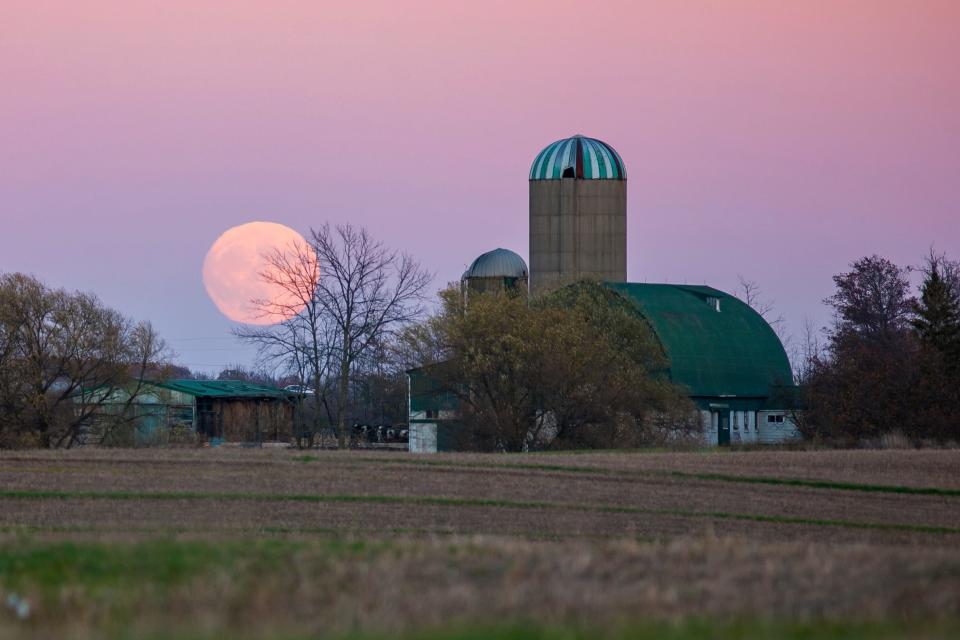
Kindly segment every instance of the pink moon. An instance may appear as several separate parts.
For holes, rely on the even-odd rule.
[[[272,325],[288,319],[300,311],[305,304],[276,284],[265,282],[260,275],[270,267],[266,257],[280,250],[291,255],[308,246],[303,236],[296,231],[282,224],[258,221],[244,224],[230,228],[215,241],[206,255],[203,266],[203,282],[210,298],[221,312],[232,321],[257,325]],[[277,301],[290,310],[286,315],[275,314],[266,315],[253,304],[253,300],[266,300]]]

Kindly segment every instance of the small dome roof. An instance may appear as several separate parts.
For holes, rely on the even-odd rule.
[[[515,252],[502,248],[498,248],[483,254],[476,258],[464,274],[463,278],[509,277],[514,278],[528,278],[528,270],[525,261]]]
[[[574,177],[582,179],[626,180],[626,168],[619,155],[613,147],[597,139],[577,135],[572,137],[556,141],[544,148],[536,157],[531,167],[529,180],[557,180],[563,177]]]

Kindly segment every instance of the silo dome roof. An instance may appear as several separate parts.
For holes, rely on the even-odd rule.
[[[602,141],[580,135],[556,141],[544,148],[536,157],[531,167],[529,180],[551,180],[572,177],[583,179],[626,180],[625,166],[619,155],[613,147]]]
[[[476,258],[464,274],[464,278],[506,277],[515,278],[527,278],[528,270],[525,261],[515,252],[502,248],[498,248],[483,254]]]

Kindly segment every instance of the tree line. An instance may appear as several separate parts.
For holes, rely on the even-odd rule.
[[[622,298],[598,284],[586,282],[536,299],[508,291],[466,295],[459,282],[441,292],[434,306],[428,298],[431,276],[413,257],[389,248],[360,227],[326,225],[311,231],[305,243],[277,249],[268,255],[261,277],[285,293],[276,299],[252,301],[260,313],[276,322],[266,327],[243,325],[233,331],[239,339],[258,346],[255,370],[236,365],[217,377],[296,386],[302,401],[300,445],[312,446],[317,435],[328,432],[345,448],[353,421],[398,424],[407,418],[407,369],[427,370],[437,387],[458,401],[462,447],[485,450],[665,446],[696,438],[700,426],[690,400],[665,376],[666,362],[648,324]],[[799,396],[795,420],[808,439],[851,445],[896,431],[919,443],[960,440],[954,409],[960,400],[960,262],[931,252],[920,267],[901,267],[879,256],[864,257],[833,278],[836,291],[824,301],[834,312],[833,322],[820,333],[808,328],[799,358],[794,358]],[[0,446],[70,447],[122,387],[128,410],[148,381],[163,377],[206,377],[170,363],[173,354],[148,322],[137,322],[108,307],[92,294],[52,288],[29,275],[0,273]],[[761,299],[756,284],[741,277],[742,296],[782,332],[782,318],[771,318],[772,304]],[[133,413],[112,409],[118,427]],[[917,273],[922,281],[915,295],[910,280]]]
[[[931,251],[920,267],[903,267],[875,254],[853,262],[849,271],[834,276],[835,292],[824,301],[835,313],[831,325],[825,329],[825,344],[809,336],[798,376],[802,402],[797,416],[799,429],[807,438],[850,446],[893,433],[901,434],[914,443],[960,442],[960,419],[956,416],[960,401],[960,262]],[[918,296],[913,293],[909,278],[915,270],[922,277]]]

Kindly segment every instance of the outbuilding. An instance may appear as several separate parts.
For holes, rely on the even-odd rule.
[[[235,380],[207,380],[175,379],[150,382],[131,400],[133,393],[122,390],[114,391],[98,413],[99,419],[87,429],[84,440],[89,444],[96,444],[112,438],[140,445],[174,442],[223,442],[260,443],[266,441],[288,442],[292,439],[297,415],[296,396],[288,391],[270,386]],[[122,418],[123,428],[117,428],[118,418]]]

